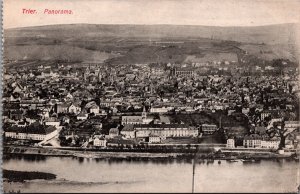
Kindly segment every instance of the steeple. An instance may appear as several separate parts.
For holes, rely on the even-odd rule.
[[[147,114],[146,111],[145,106],[143,107],[142,118],[143,120],[147,118]]]

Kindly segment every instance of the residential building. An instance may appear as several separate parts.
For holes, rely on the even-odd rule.
[[[15,127],[14,126],[4,130],[5,137],[8,137],[16,139],[38,140],[41,141],[48,138],[58,134],[57,128],[53,126],[41,127],[37,128],[21,127],[23,128]]]
[[[109,137],[112,138],[113,138],[119,135],[119,129],[117,128],[111,128],[109,131]]]
[[[129,124],[141,124],[143,123],[142,116],[122,116],[122,120],[121,123],[122,125]]]
[[[261,141],[261,148],[277,149],[279,148],[280,140],[280,138],[275,137],[273,138],[266,138]]]
[[[60,122],[57,118],[53,117],[49,117],[51,118],[46,118],[44,122],[45,125],[51,126],[55,126],[57,129],[60,125]]]
[[[97,147],[106,147],[107,145],[107,140],[105,138],[101,137],[96,137],[93,141],[93,145]]]
[[[261,146],[262,137],[256,134],[250,134],[252,135],[245,136],[243,142],[243,146],[249,148],[260,148]]]
[[[149,143],[160,143],[161,142],[161,138],[157,135],[151,135],[150,133],[149,139]]]
[[[167,113],[169,110],[169,108],[164,106],[156,105],[157,106],[153,106],[150,108],[150,112],[153,113]]]
[[[79,114],[81,111],[81,107],[79,105],[75,104],[72,103],[68,108],[68,112],[70,113]]]
[[[227,142],[226,147],[231,148],[235,148],[235,140],[233,139],[228,139]]]
[[[84,112],[79,113],[77,116],[77,120],[86,120],[88,118],[88,114],[87,113],[83,111]]]
[[[217,129],[217,125],[213,124],[203,124],[201,125],[201,129],[203,133],[203,134],[210,135],[208,134],[213,134]]]
[[[125,124],[123,129],[121,130],[120,134],[124,136],[125,138],[129,138],[130,139],[135,138],[135,131],[133,126],[135,125],[132,124]]]

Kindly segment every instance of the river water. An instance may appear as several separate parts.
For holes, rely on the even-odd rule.
[[[38,171],[52,173],[57,175],[57,180],[37,180],[24,183],[4,183],[4,190],[11,190],[25,192],[131,192],[192,192],[192,163],[187,161],[183,162],[175,161],[163,162],[151,162],[115,161],[88,159],[49,157],[41,159],[27,159],[23,157],[4,159],[3,168],[9,170],[32,171]],[[233,163],[222,160],[220,165],[216,160],[213,164],[201,163],[197,163],[195,170],[195,192],[296,192],[299,185],[299,162],[282,160],[276,161],[262,161],[258,163],[245,164],[240,161]]]

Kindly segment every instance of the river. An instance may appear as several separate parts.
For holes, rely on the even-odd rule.
[[[25,183],[4,183],[4,190],[7,191],[11,190],[25,192],[77,192],[81,193],[86,192],[192,192],[192,163],[187,161],[171,161],[162,163],[150,161],[149,162],[125,161],[114,161],[90,159],[82,159],[66,157],[49,157],[41,159],[18,157],[4,159],[3,164],[3,168],[8,170],[31,171],[38,171],[52,173],[57,175],[57,180],[41,180],[29,181]],[[205,163],[197,163],[195,170],[195,192],[296,192],[299,185],[299,163],[294,161],[278,160],[280,161],[273,160],[263,161],[256,163],[245,164],[240,161],[232,163],[222,160],[220,165],[217,161],[209,164]]]

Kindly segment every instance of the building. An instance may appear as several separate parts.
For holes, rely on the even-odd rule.
[[[129,124],[141,124],[143,123],[142,118],[142,116],[122,116],[122,120],[121,123],[122,125]]]
[[[113,138],[119,135],[119,129],[117,128],[111,128],[109,131],[109,137],[112,138]]]
[[[86,120],[88,118],[88,114],[86,112],[82,112],[77,115],[77,120]]]
[[[55,126],[57,129],[60,125],[60,122],[57,118],[53,117],[49,117],[51,118],[46,118],[44,122],[45,125],[51,126]]]
[[[16,139],[21,139],[26,140],[24,139],[31,140],[36,140],[41,141],[45,139],[49,139],[49,138],[54,136],[59,133],[58,132],[56,128],[57,127],[52,126],[42,127],[44,126],[40,126],[36,128],[28,127],[21,127],[23,128],[15,127],[11,127],[4,130],[5,132],[5,137],[8,137]]]
[[[167,113],[169,110],[170,109],[164,106],[156,105],[157,106],[153,106],[150,108],[150,112],[153,113]]]
[[[195,72],[194,74],[194,69],[190,68],[175,68],[171,69],[171,76],[180,77],[190,77],[194,76]]]
[[[275,137],[273,138],[267,138],[262,140],[261,143],[261,148],[277,149],[279,148],[280,140],[280,138]]]
[[[148,118],[147,115],[145,108],[144,106],[144,108],[141,116],[122,116],[121,124],[123,125],[128,124],[147,124],[151,122],[152,120],[152,118]]]
[[[161,138],[160,137],[156,135],[151,135],[150,133],[149,139],[149,143],[160,143],[161,142]]]
[[[159,118],[160,124],[171,124],[171,122],[168,116],[160,115]]]
[[[244,147],[251,148],[261,148],[274,149],[278,149],[279,147],[280,142],[280,138],[278,137],[269,138],[268,136],[264,137],[261,136],[257,134],[252,134],[248,136],[245,136],[243,143]]]
[[[95,115],[99,114],[100,109],[99,106],[94,104],[94,105],[90,107],[89,111],[90,113],[94,113]]]
[[[81,107],[80,106],[75,104],[71,104],[68,108],[68,112],[70,113],[79,114],[81,110]]]
[[[145,138],[151,136],[149,135],[158,136],[161,138],[170,137],[194,137],[198,136],[198,129],[189,126],[184,124],[135,124],[137,125],[132,125],[130,126],[126,125],[120,133],[129,138]]]
[[[120,134],[124,136],[125,138],[129,138],[130,139],[135,138],[135,134],[134,125],[132,124],[125,124],[123,129],[121,130]]]
[[[56,113],[68,113],[68,111],[69,105],[67,104],[57,104],[55,105]]]
[[[92,101],[90,102],[85,105],[85,109],[86,109],[88,113],[95,113],[93,114],[98,115],[100,111],[100,108],[95,101]]]
[[[106,147],[107,143],[107,140],[105,138],[101,137],[96,137],[93,142],[93,145],[97,147]]]
[[[262,137],[256,134],[250,134],[252,135],[245,136],[243,142],[243,146],[247,148],[260,148],[261,146]]]
[[[284,128],[285,128],[293,130],[300,127],[300,122],[298,121],[285,121],[284,125],[285,123]]]
[[[235,148],[235,140],[233,139],[229,139],[228,138],[226,147],[231,148]]]
[[[201,125],[201,129],[203,133],[203,134],[210,135],[208,134],[213,134],[217,129],[217,125],[213,124],[203,124]]]

